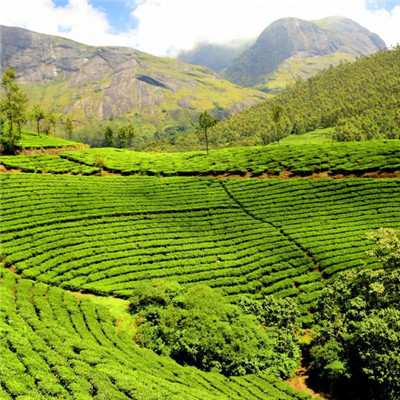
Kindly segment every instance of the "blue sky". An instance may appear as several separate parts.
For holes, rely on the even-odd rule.
[[[120,0],[90,0],[87,2],[96,9],[105,13],[112,32],[116,34],[135,29],[139,23],[138,19],[132,16],[132,12],[137,6],[136,1]],[[53,0],[53,3],[58,7],[63,7],[68,6],[69,0]]]
[[[400,6],[400,0],[366,0],[366,3],[367,9],[372,10],[376,10],[383,9],[388,11],[392,11],[396,6]]]
[[[132,47],[159,56],[172,55],[180,50],[189,49],[201,42],[224,43],[255,39],[269,24],[278,19],[286,17],[295,17],[307,20],[315,20],[331,16],[342,16],[352,19],[381,37],[390,46],[400,42],[400,0],[227,0],[0,0],[0,24],[25,28],[38,32],[66,37],[85,44],[103,46],[107,45]]]

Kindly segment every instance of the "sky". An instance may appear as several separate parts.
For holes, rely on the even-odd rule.
[[[284,17],[294,17],[311,20],[332,16],[341,16],[351,18],[373,32],[379,34],[389,47],[400,43],[400,0],[214,0],[0,0],[0,24],[20,27],[43,33],[62,36],[87,44],[101,46],[110,45],[132,47],[145,52],[160,56],[173,56],[181,50],[187,50],[202,42],[219,43],[233,42],[239,40],[255,39],[271,22]]]

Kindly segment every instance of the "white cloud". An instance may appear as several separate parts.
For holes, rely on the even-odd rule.
[[[305,0],[301,1],[293,0],[139,0],[137,8],[132,11],[132,16],[139,20],[138,29],[118,34],[112,34],[106,14],[93,7],[88,0],[70,0],[66,7],[55,7],[51,0],[0,0],[0,24],[24,27],[35,31],[67,37],[83,43],[95,45],[118,45],[129,46],[157,55],[171,54],[178,50],[191,48],[196,42],[205,41],[221,43],[237,39],[256,38],[267,25],[277,19],[290,16],[306,19],[317,19],[335,15],[349,17],[382,37],[389,46],[400,42],[400,4],[390,12],[384,10],[372,11],[366,9],[365,0]]]

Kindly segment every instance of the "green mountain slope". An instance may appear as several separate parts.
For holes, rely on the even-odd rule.
[[[46,108],[52,107],[71,119],[78,130],[86,129],[92,131],[99,127],[99,121],[125,119],[132,121],[142,134],[153,134],[158,130],[162,131],[169,127],[177,132],[188,129],[201,111],[213,109],[215,113],[224,115],[236,112],[265,98],[262,93],[252,90],[241,88],[225,80],[207,68],[185,64],[171,59],[156,57],[130,48],[116,47],[96,47],[84,45],[58,37],[45,35],[18,28],[0,26],[1,47],[0,70],[2,74],[7,66],[13,67],[16,71],[19,81],[27,92],[32,102],[39,102]]]
[[[399,106],[400,86],[400,45],[393,50],[383,50],[373,55],[361,58],[353,63],[343,63],[320,72],[306,81],[298,80],[281,94],[272,99],[260,103],[219,123],[213,128],[214,142],[223,146],[264,144],[278,140],[292,133],[299,134],[319,128],[336,127],[332,137],[336,140],[366,140],[374,138],[385,138],[392,139],[400,137],[400,110]]]

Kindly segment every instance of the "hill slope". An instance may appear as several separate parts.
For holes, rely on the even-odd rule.
[[[398,101],[400,94],[400,46],[390,51],[384,50],[373,55],[362,58],[353,63],[346,63],[326,69],[306,81],[298,80],[281,94],[270,100],[267,100],[245,110],[221,122],[213,128],[214,141],[223,145],[242,144],[250,145],[267,143],[278,140],[292,133],[299,134],[319,128],[336,127],[333,137],[337,140],[366,140],[374,138],[400,138],[400,114]]]
[[[32,32],[24,29],[0,26],[0,73],[4,73],[6,67],[11,66],[16,70],[17,76],[32,100],[46,107],[51,107],[71,117],[77,126],[89,126],[93,128],[97,121],[119,117],[134,119],[135,125],[140,127],[142,132],[154,133],[157,129],[162,130],[169,126],[179,130],[185,130],[200,111],[213,108],[223,113],[233,113],[259,101],[264,97],[261,93],[239,87],[223,79],[211,70],[202,67],[189,65],[169,59],[156,57],[130,48],[116,47],[93,47],[58,37]]]

